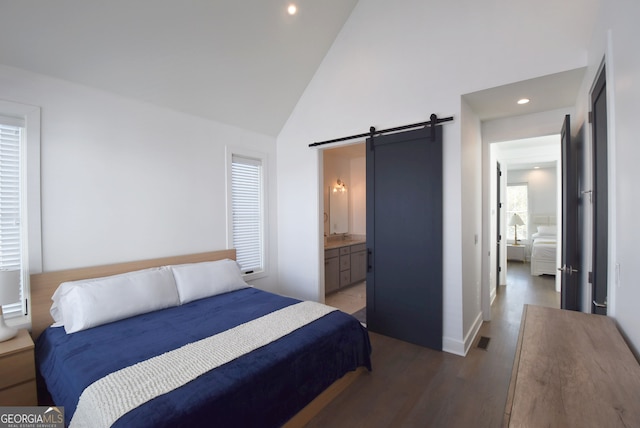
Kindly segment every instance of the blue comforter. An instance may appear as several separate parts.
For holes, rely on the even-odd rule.
[[[209,372],[171,392],[160,396],[124,415],[113,425],[124,427],[228,426],[257,427],[280,426],[288,420],[337,379],[361,366],[371,369],[369,336],[367,332],[356,319],[342,312],[335,311],[265,346]],[[36,345],[36,357],[39,370],[56,405],[64,406],[67,425],[75,410],[80,394],[90,384],[112,372],[231,328],[299,301],[251,288],[249,288],[126,319],[69,335],[61,328],[48,328],[39,338]]]

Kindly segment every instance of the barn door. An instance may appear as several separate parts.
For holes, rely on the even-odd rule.
[[[427,128],[373,137],[367,140],[367,197],[367,244],[369,252],[369,270],[367,276],[367,326],[369,330],[412,343],[440,350],[442,349],[442,300],[443,296],[442,205],[443,186],[442,167],[442,127],[437,125],[433,140],[431,129]]]

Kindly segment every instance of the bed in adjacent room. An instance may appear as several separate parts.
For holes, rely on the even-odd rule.
[[[302,424],[314,414],[319,395],[326,401],[364,368],[371,369],[368,331],[354,318],[333,308],[313,302],[305,302],[255,289],[244,282],[234,261],[235,251],[222,251],[196,255],[36,275],[32,275],[33,325],[38,369],[55,404],[64,407],[66,423],[72,426],[277,426]],[[53,320],[48,315],[53,293]],[[150,286],[155,299],[148,299]]]
[[[531,275],[537,276],[542,275],[556,275],[557,271],[557,230],[555,224],[555,216],[535,216],[534,223],[538,223],[537,232],[531,235]]]

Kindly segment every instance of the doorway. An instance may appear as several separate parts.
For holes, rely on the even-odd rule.
[[[556,275],[559,258],[562,213],[560,205],[562,169],[560,162],[560,134],[508,141],[491,144],[489,149],[491,153],[491,166],[495,161],[500,163],[502,173],[499,180],[500,188],[495,183],[490,184],[491,200],[496,201],[500,196],[500,204],[490,203],[495,206],[495,217],[505,219],[499,222],[495,221],[495,231],[490,234],[501,240],[495,247],[495,257],[492,262],[501,268],[493,287],[506,284],[507,270],[512,262],[519,262],[525,265],[532,276],[544,275],[546,279],[554,280],[555,288],[560,292],[560,280]],[[534,242],[541,245],[532,246]]]
[[[491,304],[495,298],[496,285],[502,281],[496,277],[496,208],[492,193],[496,185],[495,177],[495,167],[497,159],[491,157],[490,151],[492,146],[498,143],[526,139],[536,136],[544,136],[559,135],[565,114],[575,114],[575,104],[585,76],[586,67],[527,80],[463,95],[463,103],[470,107],[463,111],[469,117],[461,119],[464,123],[476,121],[481,125],[478,134],[479,143],[482,147],[483,212],[482,229],[482,271],[480,288],[482,317],[486,321],[491,320]],[[530,99],[531,103],[520,105],[515,102],[525,96]],[[553,220],[559,225],[561,217],[559,212]],[[561,172],[559,164],[559,153],[556,158],[557,172]],[[506,245],[501,247],[502,253],[506,252]],[[527,160],[528,156],[524,155],[522,160]],[[573,125],[580,125],[579,120]],[[502,284],[507,279],[503,277]],[[565,97],[560,97],[561,92]],[[506,265],[506,260],[501,264]]]
[[[364,140],[357,143],[323,149],[322,154],[324,212],[321,214],[324,221],[323,231],[324,237],[324,287],[325,303],[351,314],[361,311],[366,306],[366,253],[365,249],[366,237],[366,150]]]

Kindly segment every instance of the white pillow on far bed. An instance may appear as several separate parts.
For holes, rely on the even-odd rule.
[[[539,236],[556,236],[557,234],[557,229],[555,225],[553,225],[547,226],[543,225],[537,227],[538,232]]]
[[[244,288],[250,287],[242,278],[242,274],[237,264],[234,260],[226,259],[216,261],[170,266],[174,276],[181,304],[208,297]]]
[[[131,272],[117,275],[84,280],[65,282],[59,286],[52,297],[53,303],[50,311],[56,325],[63,324],[67,334],[72,333],[137,315],[179,305],[179,299],[173,275],[169,267],[160,267]]]

